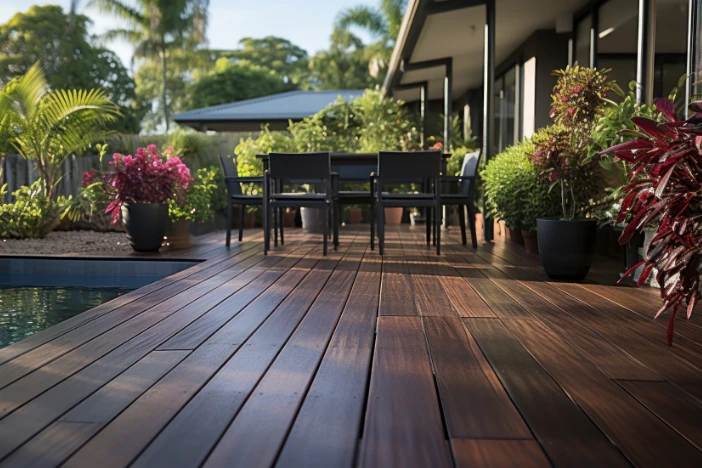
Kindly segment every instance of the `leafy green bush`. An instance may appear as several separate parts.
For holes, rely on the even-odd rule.
[[[182,204],[175,200],[171,200],[169,207],[169,216],[172,221],[176,221],[184,219],[193,222],[204,222],[214,220],[214,211],[213,199],[219,186],[216,181],[220,176],[220,172],[217,166],[213,166],[209,168],[202,168],[198,170],[195,180],[186,193],[185,198]]]
[[[15,203],[2,203],[2,194],[7,191],[5,185],[0,191],[0,238],[42,238],[56,227],[61,217],[61,212],[70,204],[70,199],[60,196],[53,200],[49,197],[44,188],[42,181],[38,180],[30,186],[24,186],[12,193],[15,198]]]
[[[237,169],[238,175],[242,177],[259,176],[263,175],[263,162],[255,156],[258,154],[266,154],[272,152],[295,152],[294,142],[287,133],[270,131],[266,125],[262,130],[259,136],[255,139],[251,137],[241,140],[234,150],[236,157]],[[249,195],[254,195],[259,194],[262,189],[261,184],[242,184],[242,193]]]
[[[508,228],[519,230],[536,230],[536,218],[558,215],[560,207],[560,202],[557,191],[549,191],[548,183],[539,175],[538,167],[530,160],[529,156],[534,150],[534,146],[528,139],[508,148],[490,160],[481,174],[484,181],[485,192],[488,197],[488,208],[493,216],[500,220],[504,220]]]

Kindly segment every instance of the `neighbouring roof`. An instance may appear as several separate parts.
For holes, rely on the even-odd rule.
[[[264,123],[294,120],[301,120],[306,117],[314,115],[339,97],[347,101],[352,101],[361,96],[365,90],[332,90],[328,91],[294,91],[253,99],[183,112],[174,116],[176,122],[198,129],[205,127],[212,128],[224,124],[257,125],[256,130]]]

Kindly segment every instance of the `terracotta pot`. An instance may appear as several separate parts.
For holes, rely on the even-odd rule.
[[[247,211],[249,212],[245,213],[244,220],[244,228],[247,229],[252,229],[255,227],[256,223],[256,212],[254,211]],[[244,208],[239,208],[242,209]]]
[[[284,212],[283,219],[283,223],[284,227],[288,228],[292,228],[295,227],[295,221],[296,213],[295,208],[290,208],[285,211]]]
[[[526,251],[531,254],[539,254],[537,237],[537,233],[534,231],[522,230],[521,233],[523,238]]]
[[[386,225],[400,225],[402,220],[403,208],[401,207],[392,207],[390,208],[384,208],[384,212],[385,222]]]
[[[353,208],[349,209],[349,223],[352,224],[361,224],[362,218],[362,210],[358,208]]]
[[[524,245],[524,239],[522,236],[522,231],[509,228],[507,228],[507,238],[512,242],[516,244],[523,245]]]
[[[192,237],[190,231],[190,225],[189,221],[185,219],[182,219],[175,222],[171,221],[167,224],[165,236],[167,245],[170,247],[177,249],[182,249],[192,247]]]
[[[475,224],[477,229],[481,231],[484,229],[484,218],[482,213],[477,212],[476,214],[475,212]]]

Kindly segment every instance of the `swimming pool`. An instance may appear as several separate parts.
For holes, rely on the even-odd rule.
[[[33,287],[19,287],[15,288],[0,288],[0,349],[21,340],[39,331],[52,326],[96,306],[113,299],[129,291],[125,289],[74,288]]]

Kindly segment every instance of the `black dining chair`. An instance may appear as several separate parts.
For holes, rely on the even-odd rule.
[[[262,206],[263,202],[263,195],[247,195],[242,193],[241,187],[240,183],[256,183],[263,184],[263,177],[239,177],[235,161],[231,158],[219,155],[223,170],[225,182],[228,194],[227,215],[227,223],[226,246],[230,245],[232,219],[232,209],[233,205],[237,205],[239,210],[239,225],[238,240],[242,242],[245,211],[247,206]]]
[[[441,151],[422,151],[418,152],[379,152],[377,172],[374,177],[375,188],[376,216],[379,251],[383,256],[385,231],[384,222],[384,207],[408,207],[425,208],[436,213],[433,217],[437,256],[440,252],[440,231],[439,227],[441,206],[440,187],[439,179],[441,175],[442,155]],[[407,183],[418,183],[422,191],[415,193],[394,193],[387,191],[389,185],[395,185]],[[429,235],[429,226],[427,226],[427,235]]]
[[[332,175],[334,199],[334,208],[337,213],[336,220],[341,223],[341,215],[343,212],[343,207],[347,205],[369,205],[370,209],[370,219],[374,219],[374,178],[371,176],[377,171],[377,164],[346,164],[340,163],[338,164],[332,164]],[[374,244],[375,234],[373,229],[374,225],[371,221],[371,250],[374,250]],[[367,184],[368,189],[346,185],[349,184],[358,185],[361,184]]]
[[[474,199],[477,173],[479,165],[480,155],[480,150],[471,153],[467,153],[464,158],[460,176],[441,176],[442,186],[446,185],[456,187],[457,184],[457,190],[448,192],[442,189],[441,198],[441,204],[445,206],[457,206],[463,246],[467,244],[465,211],[467,210],[470,230],[472,247],[477,249],[477,239],[475,223],[475,208]]]
[[[334,232],[333,240],[335,251],[338,246],[338,224],[335,219],[337,211],[333,209],[333,196],[330,155],[327,151],[316,153],[269,153],[268,168],[265,172],[264,177],[263,212],[264,236],[264,255],[270,248],[270,227],[273,216],[275,210],[288,207],[303,208],[314,208],[319,209],[322,216],[323,244],[323,254],[327,256],[329,231],[330,223]],[[293,184],[308,184],[316,191],[305,193],[297,193],[285,192],[285,187]]]

